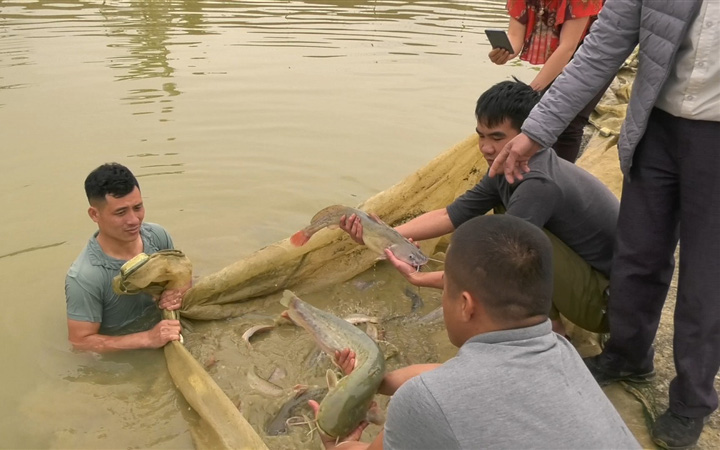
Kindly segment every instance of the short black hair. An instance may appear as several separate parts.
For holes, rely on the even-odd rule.
[[[105,201],[106,194],[118,198],[123,197],[131,193],[137,186],[139,190],[139,184],[136,178],[128,168],[118,163],[106,163],[93,170],[87,177],[84,184],[87,197],[90,203]]]
[[[547,316],[551,308],[553,284],[552,251],[550,240],[539,227],[519,218],[503,214],[479,216],[460,225],[453,234],[445,263],[445,275],[449,292],[453,296],[465,291],[469,292],[476,301],[482,302],[487,312],[496,320],[506,323],[511,323],[542,315]]]
[[[533,90],[530,86],[516,79],[512,81],[504,81],[496,84],[483,93],[479,98],[476,105],[475,114],[477,120],[487,126],[492,127],[500,124],[507,119],[515,130],[520,132],[523,123],[540,99],[542,94]]]

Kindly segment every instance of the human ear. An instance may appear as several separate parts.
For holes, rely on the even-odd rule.
[[[92,206],[91,205],[88,209],[88,214],[91,219],[92,220],[97,223],[99,219],[99,213],[98,209]]]
[[[475,301],[472,297],[468,291],[464,291],[461,296],[462,306],[461,304],[462,319],[467,322],[471,320],[477,312],[475,307],[477,306]]]

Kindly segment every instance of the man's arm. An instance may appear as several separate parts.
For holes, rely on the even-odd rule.
[[[435,369],[441,366],[441,364],[414,364],[386,373],[378,389],[378,393],[389,396],[394,395],[397,390],[405,383],[412,378],[421,374]]]
[[[442,208],[436,210],[430,211],[415,218],[395,228],[402,236],[417,241],[439,237],[452,232],[455,228],[450,219],[446,208]]]
[[[110,336],[99,334],[100,323],[79,321],[68,319],[68,339],[75,350],[90,351],[101,353],[124,350],[147,348],[160,348],[170,341],[179,340],[181,328],[179,321],[175,320],[163,320],[150,330],[121,336]]]
[[[436,369],[442,364],[415,364],[386,373],[378,389],[378,393],[384,395],[391,396],[406,382],[410,379],[425,372]],[[346,376],[350,374],[354,370],[356,362],[356,356],[355,352],[348,348],[335,352],[335,362]]]

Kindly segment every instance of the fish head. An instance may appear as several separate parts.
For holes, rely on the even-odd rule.
[[[390,247],[390,251],[400,260],[414,267],[418,268],[421,266],[426,264],[429,260],[427,256],[417,247],[408,240],[407,245],[398,246],[400,245],[394,245]]]

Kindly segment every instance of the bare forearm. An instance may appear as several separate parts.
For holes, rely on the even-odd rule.
[[[440,364],[416,364],[395,370],[386,374],[378,390],[378,393],[389,396],[394,394],[405,382],[414,377],[423,373],[434,369],[440,366]]]
[[[447,213],[447,209],[444,208],[428,212],[411,220],[410,221],[395,228],[399,233],[405,237],[418,241],[438,237],[454,231],[454,227]]]
[[[70,341],[75,350],[88,351],[99,353],[106,353],[116,351],[146,348],[154,348],[148,331],[120,336],[111,336],[99,334],[94,334],[79,338]]]
[[[557,76],[562,72],[564,68],[569,62],[575,50],[575,47],[570,45],[557,48],[543,66],[539,73],[530,84],[531,88],[536,91],[541,91],[548,87]]]
[[[416,286],[421,287],[427,287],[441,289],[443,288],[443,271],[435,271],[433,272],[415,272],[410,274],[406,277],[410,283]]]
[[[510,21],[507,34],[514,51],[513,56],[518,55],[522,50],[524,46],[524,42],[526,30],[526,26],[519,22],[517,19],[511,18]]]

